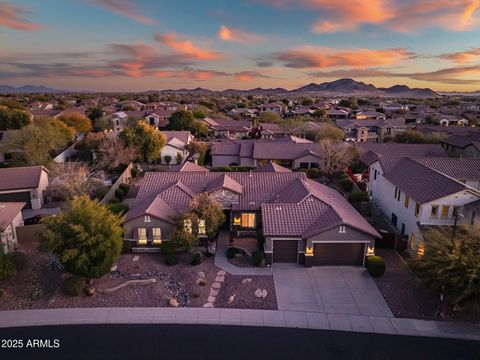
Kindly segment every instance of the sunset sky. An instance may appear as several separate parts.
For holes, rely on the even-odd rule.
[[[480,90],[480,0],[336,0],[155,0],[15,0],[4,2],[0,0],[0,84],[17,86],[32,84],[72,90],[135,91],[158,89],[202,87],[217,90],[229,88],[280,87],[291,89],[312,82],[317,83],[347,77],[373,84],[379,87],[404,84],[414,87],[428,87],[438,91],[465,91]]]

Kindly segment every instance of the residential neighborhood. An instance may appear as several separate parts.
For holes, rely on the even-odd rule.
[[[180,2],[140,0],[69,2],[54,0],[42,5],[30,0],[0,1],[0,160],[0,359],[73,358],[244,358],[425,359],[475,359],[480,351],[480,50],[475,42],[479,34],[480,4],[474,1],[440,2],[390,0],[358,2],[269,0]]]

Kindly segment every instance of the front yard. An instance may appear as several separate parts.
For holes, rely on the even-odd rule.
[[[214,257],[204,258],[200,265],[194,266],[190,264],[191,258],[190,254],[180,254],[180,264],[172,266],[165,265],[164,255],[157,253],[120,254],[116,269],[100,279],[95,279],[93,285],[96,289],[96,293],[90,297],[84,294],[74,297],[65,295],[62,288],[63,281],[66,276],[61,270],[53,270],[45,267],[49,260],[47,255],[38,253],[35,244],[21,245],[21,251],[27,255],[28,263],[11,279],[0,281],[0,310],[15,309],[88,307],[169,307],[169,299],[175,299],[179,306],[202,307],[212,300],[211,296],[214,295],[213,307],[232,308],[277,309],[273,280],[273,276],[233,276],[226,273],[219,289],[212,285],[217,282],[220,269],[214,265]],[[144,283],[129,284],[115,290],[113,289],[131,280],[151,280]],[[264,289],[268,292],[265,298],[255,297],[256,289]]]

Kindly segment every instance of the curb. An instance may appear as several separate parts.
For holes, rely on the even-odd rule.
[[[448,338],[480,341],[480,324],[459,323],[397,318],[293,311],[204,308],[139,308],[74,308],[23,310],[0,311],[0,328],[36,326],[55,325],[117,324],[188,324],[244,326],[298,328],[361,332],[383,334]]]

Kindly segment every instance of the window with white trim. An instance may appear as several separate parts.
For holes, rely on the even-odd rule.
[[[152,234],[153,244],[160,244],[161,242],[161,228],[157,227],[153,228],[152,229]]]
[[[198,223],[198,234],[201,235],[206,235],[206,227],[205,220],[201,219],[200,219]]]
[[[147,232],[146,228],[138,228],[137,230],[138,240],[138,244],[141,245],[146,245],[147,243]]]
[[[151,222],[151,219],[149,215],[145,215],[144,218],[144,222]]]
[[[189,233],[192,233],[192,223],[191,219],[185,219],[184,222],[184,230]]]
[[[346,233],[346,227],[343,225],[342,224],[339,228],[339,233]]]

